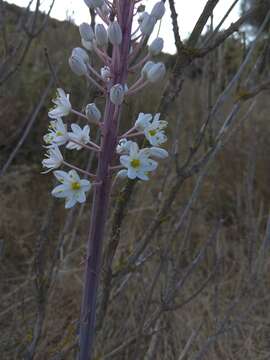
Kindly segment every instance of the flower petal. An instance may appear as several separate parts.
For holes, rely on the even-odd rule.
[[[86,196],[84,191],[80,191],[76,193],[76,197],[78,202],[80,203],[84,203],[86,200]]]
[[[69,196],[70,194],[70,190],[66,185],[60,184],[62,185],[59,185],[54,188],[51,193],[54,197],[61,198],[65,198]]]
[[[72,208],[76,203],[77,201],[75,195],[74,197],[74,193],[71,197],[67,198],[65,204],[65,208],[68,209]]]
[[[64,171],[60,170],[56,170],[58,171],[54,171],[53,173],[57,180],[61,182],[62,183],[71,181],[70,180],[70,178],[68,173]]]
[[[126,155],[122,155],[120,158],[120,162],[123,166],[128,167],[130,163],[130,157]]]
[[[72,123],[71,126],[72,131],[77,135],[81,136],[82,131],[81,127],[77,124],[76,123]]]

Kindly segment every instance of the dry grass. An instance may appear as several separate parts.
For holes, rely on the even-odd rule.
[[[96,359],[194,360],[198,359],[221,360],[266,360],[270,358],[270,350],[268,337],[270,321],[269,246],[269,209],[270,201],[268,155],[270,151],[268,94],[260,96],[254,109],[244,124],[238,128],[219,154],[206,176],[197,198],[184,220],[180,231],[172,235],[172,229],[183,212],[196,183],[196,177],[188,179],[177,194],[162,225],[153,236],[145,254],[149,257],[131,271],[127,282],[122,278],[113,289],[108,311],[97,337]],[[49,195],[52,184],[52,178],[40,175],[41,136],[47,123],[45,107],[40,116],[40,121],[8,172],[0,181],[0,250],[0,291],[1,295],[0,326],[0,348],[3,360],[22,359],[24,349],[33,339],[33,329],[36,319],[38,295],[34,284],[46,285],[53,257],[57,255],[55,271],[46,304],[46,315],[35,359],[46,360],[74,343],[78,329],[78,319],[82,286],[82,278],[89,213],[89,203],[78,218],[79,208],[68,214],[58,201],[51,202]],[[164,163],[149,184],[137,184],[128,207],[113,267],[115,273],[125,269],[129,256],[133,252],[169,191],[175,175],[173,158],[169,163]],[[171,110],[169,132],[171,149],[175,136],[179,139],[179,162],[183,163],[197,131],[201,126],[208,111],[205,76],[186,81],[182,94]],[[127,127],[138,111],[153,111],[161,89],[154,89],[150,95],[146,92],[125,107],[123,128]],[[3,149],[1,156],[3,162],[12,147],[13,124],[21,123],[9,101],[1,112],[1,130],[10,143],[0,142]],[[38,278],[33,269],[37,252],[36,245],[42,235],[43,247],[39,259],[44,263],[42,277]],[[156,321],[151,322],[177,282],[181,279],[178,292],[162,311]],[[15,94],[15,107],[27,114],[21,103],[31,104],[31,95],[24,94],[22,98]],[[80,106],[80,82],[71,78],[75,88],[73,101]],[[17,87],[24,88],[27,76],[32,73],[34,64],[30,64]],[[71,47],[77,43],[75,39],[63,39],[60,29],[58,36]],[[113,193],[112,209],[122,186],[119,184]],[[66,360],[75,358],[72,350],[62,357]],[[224,117],[231,104],[226,104],[218,121]],[[208,149],[210,139],[206,136],[202,149]],[[45,66],[42,55],[35,67]],[[38,78],[42,79],[47,76],[37,70]],[[53,43],[48,32],[45,42]],[[180,116],[179,134],[175,129]],[[145,320],[151,325],[144,331]],[[60,252],[54,252],[60,242]],[[61,55],[57,51],[54,61]]]

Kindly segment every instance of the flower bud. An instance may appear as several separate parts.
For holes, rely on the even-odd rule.
[[[104,5],[104,0],[91,0],[92,3],[94,7],[102,7],[103,3]]]
[[[85,113],[87,117],[89,120],[100,121],[101,117],[102,116],[100,111],[94,103],[91,103],[87,105],[85,109]]]
[[[168,157],[169,155],[167,151],[166,150],[159,147],[152,147],[148,149],[148,153],[150,157],[151,156],[158,159],[164,159]]]
[[[155,56],[160,54],[163,48],[164,44],[164,40],[161,38],[156,38],[150,45],[148,50],[149,50],[150,55]]]
[[[141,71],[141,76],[145,79],[147,79],[147,74],[150,69],[154,64],[155,63],[151,61],[147,61],[149,62],[146,62]]]
[[[102,77],[105,81],[109,81],[111,77],[111,72],[109,67],[107,66],[105,66],[101,68],[100,72]]]
[[[110,42],[114,45],[120,45],[122,41],[122,30],[120,26],[117,21],[115,21],[111,23],[108,28],[108,35]]]
[[[145,14],[142,21],[140,25],[140,29],[143,35],[150,36],[153,30],[156,23],[156,18],[154,16],[150,15],[147,13],[145,13]]]
[[[163,1],[160,1],[156,3],[153,8],[151,12],[151,14],[156,20],[160,20],[163,16],[165,13],[165,6]]]
[[[82,39],[83,39],[88,42],[91,42],[93,40],[95,36],[92,27],[87,23],[82,23],[79,27],[79,31]]]
[[[95,34],[97,46],[104,47],[106,47],[108,43],[108,35],[106,29],[103,24],[96,24],[95,29]]]
[[[91,42],[89,41],[85,41],[82,37],[81,42],[82,46],[89,51],[93,51],[93,44],[92,40]]]
[[[76,75],[80,76],[85,75],[88,73],[87,68],[85,63],[80,56],[73,54],[72,54],[69,59],[69,65],[71,69]]]
[[[154,83],[160,81],[164,77],[166,73],[166,69],[164,64],[160,62],[153,65],[147,72],[147,78],[150,82]]]
[[[85,3],[88,7],[93,9],[94,8],[100,7],[104,4],[104,0],[84,0]]]
[[[101,13],[102,11],[103,16],[107,17],[110,13],[109,7],[108,7],[106,3],[104,3],[101,8]]]
[[[74,55],[80,58],[83,62],[88,63],[89,61],[89,57],[86,51],[83,49],[79,47],[77,47],[72,50],[72,55]]]
[[[117,84],[113,86],[110,91],[110,99],[113,104],[117,105],[121,105],[124,99],[124,96],[125,92],[123,86],[121,84]]]
[[[149,16],[149,14],[148,13],[144,11],[144,12],[141,13],[138,19],[138,22],[140,25],[143,21],[145,17]]]

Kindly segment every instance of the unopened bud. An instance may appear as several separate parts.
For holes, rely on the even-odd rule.
[[[81,43],[83,47],[89,51],[93,51],[93,44],[92,40],[90,43],[90,41],[86,41],[83,39],[81,39]]]
[[[110,99],[113,104],[117,105],[121,105],[124,99],[124,96],[125,92],[123,86],[121,84],[117,84],[113,86],[110,91]]]
[[[89,56],[85,50],[79,47],[77,47],[72,50],[72,55],[74,55],[80,58],[83,62],[88,63],[89,61]]]
[[[104,0],[84,0],[85,3],[88,7],[93,8],[101,7],[104,3]]]
[[[156,23],[156,18],[153,16],[146,13],[144,14],[143,20],[140,25],[140,29],[143,35],[150,36],[153,30]]]
[[[120,45],[122,41],[122,30],[120,26],[117,21],[115,21],[111,23],[108,28],[108,35],[110,42],[114,45]]]
[[[82,58],[74,54],[72,54],[69,59],[69,64],[71,69],[76,75],[80,76],[85,75],[88,73],[87,68],[85,63],[82,59]]]
[[[92,2],[94,7],[102,7],[103,3],[104,5],[104,0],[91,0],[91,2]]]
[[[164,44],[164,40],[161,38],[157,38],[150,44],[152,45],[150,45],[148,50],[149,50],[150,55],[155,56],[160,54],[163,48]]]
[[[101,13],[102,11],[103,16],[107,17],[108,16],[110,12],[109,8],[106,3],[104,3],[101,8]]]
[[[101,117],[102,116],[100,111],[94,103],[91,103],[87,105],[85,109],[85,113],[87,117],[89,120],[100,121]]]
[[[144,12],[141,13],[138,19],[138,23],[141,24],[146,16],[150,16],[149,15],[148,13],[144,11]]]
[[[107,66],[105,66],[101,68],[100,72],[102,77],[105,81],[109,81],[111,77],[111,72],[109,67]]]
[[[87,23],[82,23],[79,27],[79,31],[82,39],[83,39],[88,42],[91,42],[93,40],[95,36],[92,27]]]
[[[97,46],[102,47],[106,47],[108,43],[108,35],[106,29],[103,24],[96,24],[95,29],[95,34]]]
[[[151,12],[151,14],[156,20],[160,20],[163,16],[165,13],[165,6],[163,1],[160,1],[156,3],[153,8]]]
[[[141,75],[145,80],[146,78],[147,80],[148,72],[150,69],[154,64],[155,63],[151,61],[147,61],[149,62],[146,62],[141,71]]]
[[[166,73],[166,69],[164,64],[160,62],[153,65],[147,72],[147,78],[150,82],[154,83],[159,81],[162,80]]]
[[[164,159],[168,157],[169,155],[167,151],[166,150],[159,147],[152,147],[147,150],[149,150],[148,152],[149,156],[156,157],[154,158],[160,159]]]

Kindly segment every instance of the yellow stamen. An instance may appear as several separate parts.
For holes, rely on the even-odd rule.
[[[138,159],[133,159],[130,164],[132,164],[130,165],[134,168],[136,168],[140,167],[140,160]]]
[[[150,130],[149,132],[150,136],[155,136],[157,132],[157,130]]]
[[[79,190],[81,188],[81,184],[78,182],[72,182],[71,187],[72,190]]]

